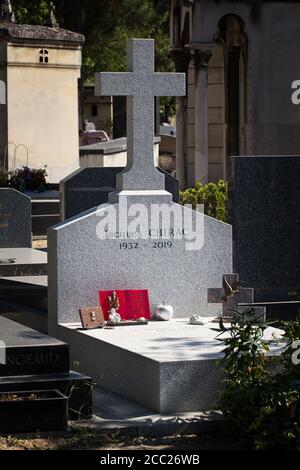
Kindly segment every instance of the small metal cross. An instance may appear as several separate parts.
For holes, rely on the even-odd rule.
[[[208,289],[208,303],[222,303],[222,310],[221,317],[225,319],[225,318],[230,319],[233,317],[234,312],[238,310],[239,304],[252,304],[254,301],[254,288],[244,288],[239,286],[239,274],[224,274],[222,278],[223,280],[223,288],[212,288]]]

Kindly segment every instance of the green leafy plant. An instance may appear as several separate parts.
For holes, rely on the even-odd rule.
[[[281,328],[284,332],[284,339],[286,342],[286,347],[282,355],[282,359],[284,364],[285,370],[291,380],[300,380],[300,315],[299,313],[295,321],[281,321]],[[296,361],[292,360],[295,354]],[[296,353],[298,348],[298,354]]]
[[[84,34],[86,40],[83,49],[83,60],[82,75],[83,79],[93,82],[95,72],[103,70],[114,71],[126,70],[125,44],[127,39],[136,37],[141,38],[155,38],[156,60],[156,71],[168,71],[174,67],[168,53],[170,47],[169,28],[169,0],[60,0],[54,2],[56,6],[56,17],[61,27]],[[13,0],[13,6],[17,21],[21,24],[37,24],[42,25],[46,24],[49,14],[50,4],[49,0],[37,0],[33,1],[23,0]]]
[[[230,326],[226,327],[220,322],[220,334],[219,339],[224,345],[224,356],[220,362],[225,372],[223,383],[224,388],[219,401],[219,405],[225,416],[230,419],[231,426],[236,435],[247,442],[247,445],[256,449],[291,449],[296,447],[300,429],[300,422],[299,417],[295,410],[300,399],[300,394],[293,384],[289,369],[285,367],[288,353],[288,345],[284,348],[284,352],[277,358],[268,356],[269,344],[264,338],[264,331],[271,324],[266,322],[257,324],[253,311],[249,310],[242,313],[237,312]]]
[[[222,221],[225,222],[227,221],[227,211],[226,207],[228,196],[228,186],[226,182],[221,180],[216,183],[210,183],[203,185],[199,182],[197,182],[194,188],[189,188],[184,191],[180,193],[180,203],[183,205],[190,204],[195,210],[197,204],[203,204],[205,214]]]

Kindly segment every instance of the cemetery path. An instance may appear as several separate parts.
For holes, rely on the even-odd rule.
[[[79,428],[78,430],[62,434],[20,435],[4,437],[0,437],[0,450],[76,450],[80,449],[105,451],[110,450],[181,450],[240,450],[243,448],[235,441],[228,436],[213,434],[198,435],[194,434],[182,435],[177,434],[164,437],[128,437],[120,435],[95,432]]]

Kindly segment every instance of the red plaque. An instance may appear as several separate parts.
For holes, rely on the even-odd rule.
[[[121,316],[121,320],[135,320],[143,317],[147,320],[151,319],[150,318],[150,308],[149,301],[148,290],[111,290],[107,291],[99,291],[99,296],[100,304],[102,308],[105,320],[108,320],[109,312],[110,308],[108,300],[109,296],[116,292],[118,299],[119,297],[120,306],[117,311]]]

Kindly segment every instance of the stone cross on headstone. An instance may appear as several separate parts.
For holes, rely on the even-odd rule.
[[[212,288],[208,289],[208,303],[222,303],[222,318],[229,318],[233,317],[234,311],[238,311],[238,307],[240,303],[248,304],[252,304],[254,301],[254,288],[243,288],[239,286],[239,274],[223,274],[223,288]]]
[[[111,96],[127,96],[127,166],[124,172],[117,176],[117,191],[128,190],[134,191],[141,190],[164,190],[164,176],[155,169],[154,162],[153,142],[154,136],[154,96],[185,96],[186,81],[184,73],[154,73],[154,41],[150,39],[132,39],[127,42],[127,65],[128,71],[123,73],[110,73],[102,72],[96,74],[95,89],[96,95]]]

